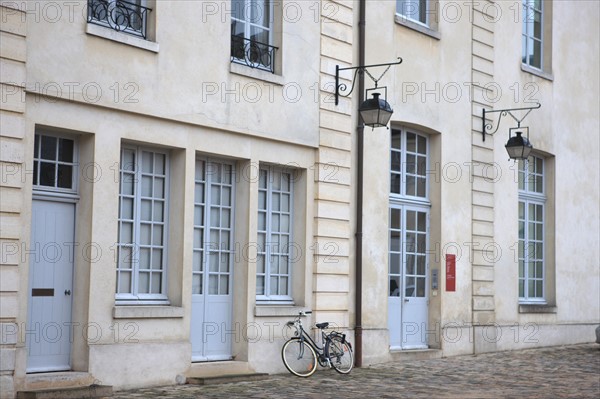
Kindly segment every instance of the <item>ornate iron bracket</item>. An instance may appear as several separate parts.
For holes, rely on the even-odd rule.
[[[398,57],[399,61],[391,63],[377,64],[362,66],[341,68],[336,64],[335,86],[335,105],[338,105],[340,96],[344,97],[348,97],[352,92],[355,86],[356,77],[360,73],[365,73],[373,80],[375,84],[375,88],[377,88],[378,82],[385,74],[389,69],[393,65],[397,65],[402,63],[402,58]],[[347,85],[339,82],[340,78],[339,73],[345,70],[355,70],[352,81],[352,84],[350,88],[345,94],[341,92],[348,90]],[[388,67],[377,79],[367,71],[368,68],[382,67],[383,65]]]
[[[495,110],[488,110],[487,112],[484,107],[482,114],[482,129],[483,141],[485,141],[486,133],[492,135],[496,133],[499,127],[501,120],[503,116],[510,115],[517,123],[517,128],[512,128],[509,130],[513,130],[521,127],[521,123],[533,109],[537,109],[541,107],[541,103],[537,103],[537,105],[532,107],[527,107],[507,109]],[[496,127],[493,132],[491,131],[493,127],[493,123],[486,123],[486,114],[490,113],[501,113],[497,123]],[[527,109],[527,112],[520,118],[513,114],[512,111],[522,111]]]

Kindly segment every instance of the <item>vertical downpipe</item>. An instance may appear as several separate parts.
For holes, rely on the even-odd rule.
[[[364,147],[364,125],[360,113],[357,112],[357,188],[356,219],[357,221],[355,243],[355,296],[356,294],[355,303],[355,367],[362,367],[362,259],[362,236],[363,220],[362,216],[363,200],[363,169]],[[365,66],[365,32],[366,0],[359,0],[359,21],[358,25],[359,33],[359,49],[358,58],[359,66]],[[364,100],[364,73],[359,70],[358,83],[358,104],[360,105]]]

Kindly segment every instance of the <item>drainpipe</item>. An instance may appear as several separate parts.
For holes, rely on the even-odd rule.
[[[363,173],[364,143],[364,125],[360,113],[357,112],[357,183],[356,206],[356,215],[355,258],[355,347],[355,367],[362,367],[362,237],[363,219],[362,215],[363,201]],[[358,26],[359,32],[358,47],[359,45],[358,62],[359,66],[365,65],[365,30],[366,0],[359,0],[359,21]],[[364,73],[359,70],[358,83],[358,104],[362,104],[364,100]]]

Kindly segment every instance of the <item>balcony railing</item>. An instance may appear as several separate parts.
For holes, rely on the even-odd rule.
[[[130,2],[118,0],[88,0],[88,22],[94,24],[104,26],[130,34],[147,38],[147,22],[148,14],[152,9]]]
[[[275,69],[275,51],[279,48],[263,43],[262,43],[236,35],[232,35],[231,40],[231,62],[246,65],[252,68],[262,69],[274,73]]]

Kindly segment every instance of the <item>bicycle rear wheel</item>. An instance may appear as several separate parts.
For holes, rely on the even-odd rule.
[[[300,377],[309,377],[316,371],[317,365],[317,356],[313,348],[307,343],[305,341],[298,338],[292,338],[284,344],[282,351],[282,359],[286,368],[293,374]]]
[[[353,367],[353,353],[350,345],[342,336],[336,335],[330,335],[330,339],[327,342],[325,351],[331,362],[331,364],[337,372],[344,374],[349,373]]]

